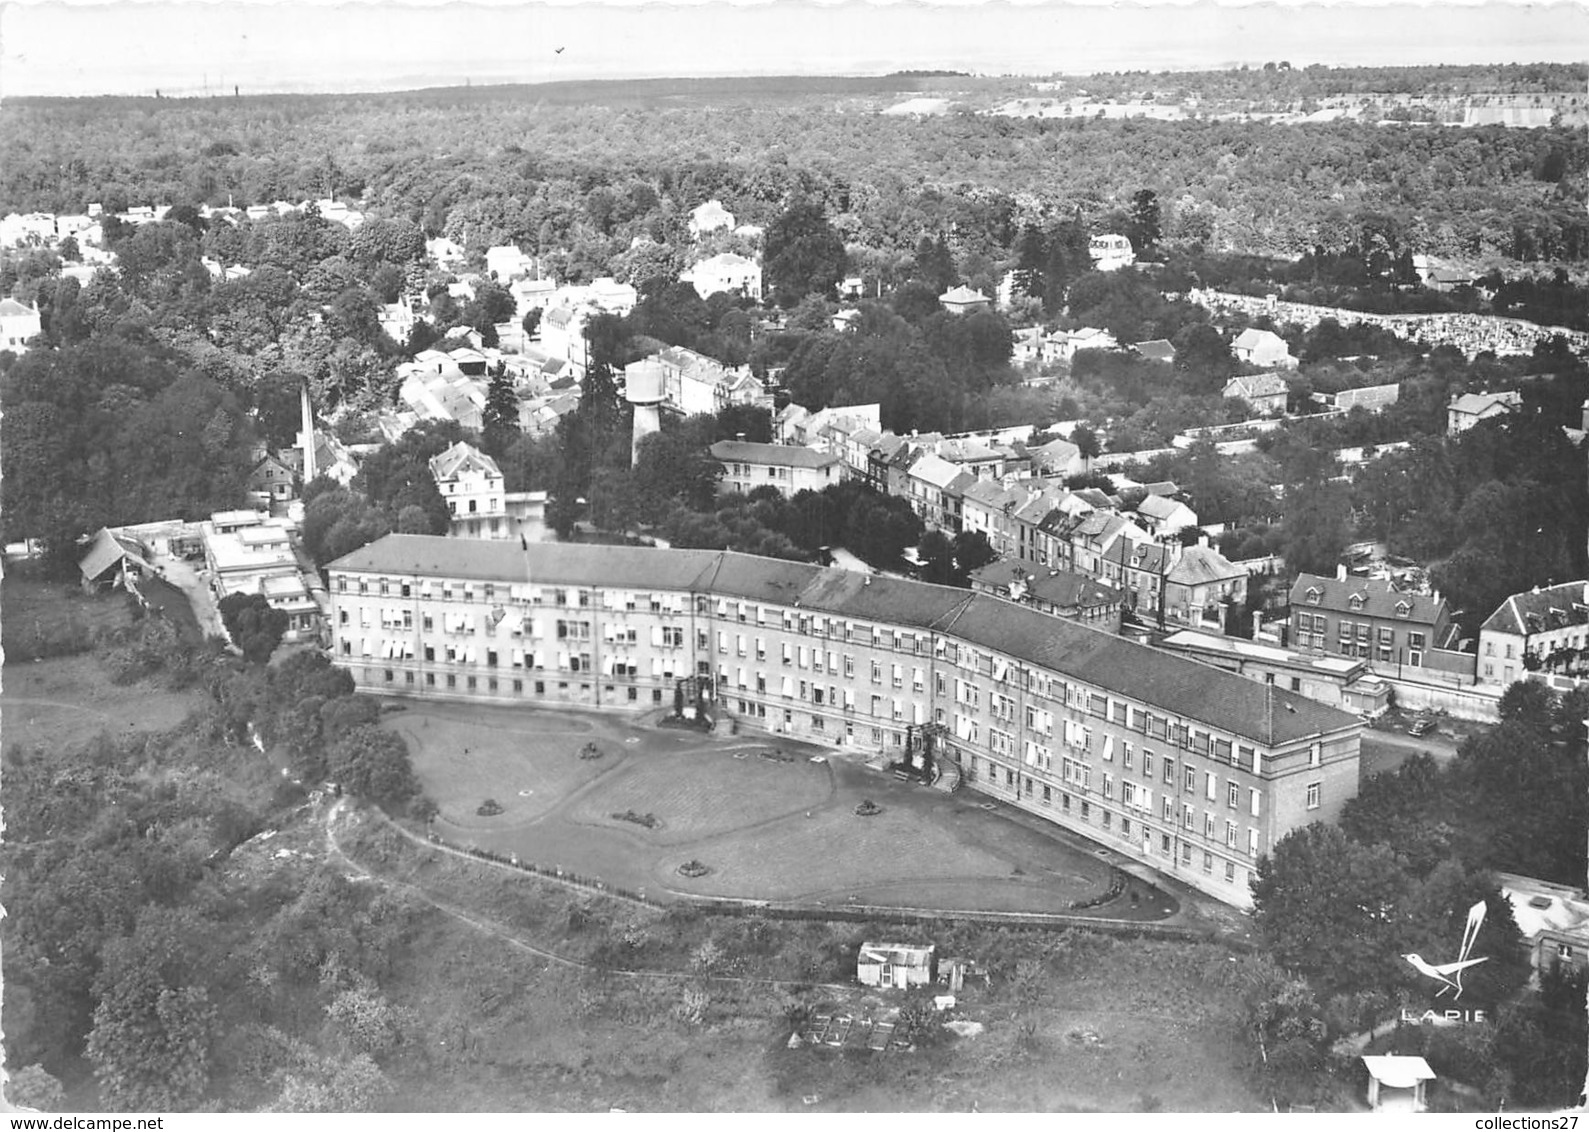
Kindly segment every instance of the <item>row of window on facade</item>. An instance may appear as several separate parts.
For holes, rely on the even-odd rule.
[[[1034,780],[989,760],[985,773],[973,758],[967,774],[967,781],[985,783],[995,788],[1001,785],[1015,795],[1018,801],[1052,807],[1057,800],[1061,813],[1078,814],[1082,821],[1092,823],[1093,803],[1088,799]],[[1155,831],[1141,818],[1134,819],[1099,805],[1100,823],[1104,830],[1117,830],[1121,840],[1132,840],[1134,828],[1139,828],[1144,839],[1144,850],[1149,853],[1156,832],[1160,852],[1165,857],[1174,857],[1176,837],[1162,830]],[[1235,822],[1224,820],[1224,848],[1240,852],[1240,828]],[[1250,859],[1256,859],[1261,851],[1260,831],[1248,828],[1245,852]],[[1217,817],[1205,812],[1202,835],[1205,841],[1218,841]],[[1182,830],[1196,834],[1195,812],[1191,806],[1182,806]],[[1247,879],[1234,861],[1225,860],[1225,879],[1233,883]],[[1182,865],[1190,865],[1194,859],[1195,846],[1183,837],[1179,840]],[[1318,809],[1321,783],[1312,783],[1307,786],[1308,809]],[[1203,854],[1203,872],[1212,874],[1216,858],[1213,851],[1204,849]],[[1175,818],[1166,799],[1163,820],[1174,826]]]
[[[1390,663],[1394,658],[1394,629],[1380,625],[1376,633],[1374,625],[1343,620],[1338,625],[1337,646],[1341,655]],[[1301,647],[1322,651],[1328,648],[1327,621],[1324,615],[1313,615],[1302,612],[1296,614],[1298,635],[1297,644]],[[1421,632],[1409,632],[1407,636],[1408,648],[1408,665],[1416,667],[1421,665],[1422,654],[1426,647],[1426,635]]]
[[[382,684],[396,688],[399,684],[411,688],[422,685],[432,688],[460,689],[477,693],[482,690],[493,693],[524,695],[532,690],[534,695],[541,696],[548,694],[549,682],[542,680],[527,680],[523,678],[500,679],[496,677],[461,676],[455,673],[443,673],[427,672],[422,675],[407,670],[400,674],[395,669],[382,669]],[[640,699],[640,688],[627,685],[623,690],[625,702],[638,703]],[[663,689],[657,688],[651,690],[650,699],[653,704],[663,703]],[[558,694],[565,695],[574,687],[569,682],[559,682],[554,686]],[[579,684],[576,689],[583,695],[588,696],[592,693],[592,684]],[[617,699],[619,692],[618,686],[605,686],[605,695]]]
[[[1027,670],[1034,695],[1048,697],[1053,703],[1140,732],[1174,747],[1190,750],[1251,772],[1259,772],[1255,749],[1167,719],[1163,716],[1052,677]],[[782,664],[799,669],[856,678],[856,657],[782,641],[779,646]],[[1095,746],[1093,728],[1072,718],[1058,721],[1064,743],[1089,751]],[[870,661],[871,684],[902,689],[906,686],[905,665],[892,664]],[[1054,736],[1056,723],[1053,712],[1029,703],[1023,712],[1026,729],[1047,737]],[[1019,706],[1014,698],[1001,692],[988,692],[988,709],[994,722],[1016,723]],[[591,621],[559,619],[553,623],[556,640],[593,640]],[[685,629],[677,626],[651,626],[649,636],[652,647],[677,649],[685,646]],[[970,681],[954,677],[953,699],[973,711],[981,711],[982,690]],[[639,633],[635,627],[603,625],[603,642],[616,646],[639,646]],[[412,631],[414,613],[406,609],[380,609],[382,626]],[[468,636],[474,634],[474,622],[467,614],[441,614],[444,632]],[[527,630],[532,638],[544,637],[539,620],[507,619],[513,637]],[[917,695],[926,693],[926,670],[912,665],[908,685]],[[447,659],[469,664],[473,650],[447,647]],[[744,635],[735,635],[733,649],[737,655],[749,657],[752,645]],[[949,675],[937,672],[934,691],[945,698],[950,694]],[[960,737],[969,739],[978,724],[963,712]],[[768,651],[765,637],[754,637],[755,659],[765,661]],[[1111,760],[1115,736],[1105,735],[1102,748],[1103,759]],[[717,632],[718,652],[727,655],[730,647],[727,632]],[[433,614],[420,617],[423,630],[433,632],[436,624]],[[360,609],[360,627],[371,627],[372,610]],[[737,669],[737,686],[748,687],[744,668]],[[697,630],[697,646],[707,647],[707,631]],[[756,674],[758,690],[765,693],[766,673]],[[1131,743],[1122,743],[1123,759],[1132,759]],[[993,673],[1009,668],[992,658]],[[340,622],[349,625],[348,610],[341,610]],[[350,642],[343,641],[343,655],[352,655]],[[426,646],[426,659],[434,659],[434,646]],[[490,650],[488,664],[495,665],[496,650]],[[371,655],[367,638],[360,655]],[[853,693],[846,693],[847,707],[853,707]],[[803,680],[801,698],[807,699]],[[619,666],[631,663],[619,658]]]

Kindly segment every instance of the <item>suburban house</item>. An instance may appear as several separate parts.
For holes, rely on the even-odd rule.
[[[688,224],[688,229],[692,237],[698,238],[703,235],[723,229],[732,229],[735,224],[734,214],[729,212],[717,199],[708,201],[692,210]]]
[[[1445,601],[1440,595],[1398,590],[1390,580],[1348,576],[1343,567],[1335,579],[1300,573],[1290,592],[1290,646],[1303,653],[1328,653],[1367,660],[1379,674],[1431,667],[1432,651],[1449,649],[1456,632]]]
[[[962,529],[968,532],[981,532],[997,554],[1003,557],[1013,554],[1016,543],[1013,513],[1028,498],[1028,493],[1022,489],[1004,487],[992,479],[978,478],[975,482],[967,484],[962,490]]]
[[[1094,577],[1104,577],[1107,554],[1121,539],[1144,543],[1151,542],[1151,536],[1135,523],[1112,510],[1096,508],[1083,514],[1067,515],[1060,511],[1054,512],[1063,518],[1056,521],[1053,515],[1042,526],[1051,531],[1061,545],[1057,549],[1063,560],[1051,564],[1076,570]]]
[[[1581,973],[1589,964],[1589,899],[1584,890],[1514,874],[1500,873],[1501,891],[1511,905],[1515,921],[1529,951],[1531,965],[1537,975],[1564,965]]]
[[[1136,508],[1137,522],[1154,537],[1166,537],[1174,535],[1185,528],[1198,526],[1198,514],[1184,503],[1164,495],[1149,494],[1143,498]]]
[[[1118,348],[1118,340],[1105,328],[1085,327],[1075,331],[1059,331],[1044,339],[1043,360],[1070,362],[1080,350],[1114,350]]]
[[[1232,354],[1242,363],[1266,369],[1295,369],[1299,362],[1291,355],[1286,341],[1271,331],[1248,328],[1239,333],[1231,345]]]
[[[928,452],[921,455],[910,465],[907,476],[907,498],[926,526],[952,534],[962,528],[962,490],[975,481],[975,477],[936,454]]]
[[[1167,622],[1228,631],[1228,616],[1245,603],[1249,576],[1245,568],[1230,562],[1208,545],[1206,536],[1199,544],[1182,548],[1165,576],[1165,613]]]
[[[508,538],[514,533],[506,519],[506,505],[503,475],[494,459],[466,442],[459,441],[429,460],[430,471],[452,517],[452,523],[448,533],[456,537],[485,538]]]
[[[935,944],[923,946],[894,943],[863,943],[860,947],[857,960],[857,980],[863,985],[884,988],[905,988],[927,985],[934,979]]]
[[[1516,411],[1521,405],[1521,395],[1516,391],[1504,391],[1496,393],[1470,393],[1453,397],[1448,406],[1448,435],[1455,435],[1465,431],[1482,421],[1506,415]]]
[[[833,329],[842,332],[853,330],[859,325],[862,315],[858,309],[851,308],[838,311],[833,315],[830,321]]]
[[[625,373],[640,372],[640,367],[660,365],[662,373],[663,404],[668,410],[686,416],[719,412],[727,406],[741,404],[769,406],[770,398],[761,382],[752,375],[747,366],[732,370],[715,359],[683,347],[667,346],[658,352],[626,367]]]
[[[8,297],[0,300],[0,350],[7,350],[19,355],[26,352],[28,341],[42,332],[41,316],[36,304],[29,306]]]
[[[1580,678],[1589,673],[1589,581],[1576,581],[1509,596],[1484,622],[1479,631],[1478,683],[1504,687],[1534,671]]]
[[[723,464],[725,472],[721,485],[722,491],[743,494],[760,487],[772,487],[787,499],[804,490],[819,491],[843,479],[843,461],[838,455],[801,446],[758,443],[726,440],[714,443],[709,450],[713,458]]]
[[[1148,622],[1157,621],[1164,608],[1165,581],[1174,559],[1175,546],[1168,543],[1123,538],[1115,541],[1104,555],[1100,576],[1124,593],[1124,607]]]
[[[1094,269],[1103,272],[1113,271],[1133,265],[1135,261],[1135,254],[1130,239],[1120,234],[1103,234],[1090,238],[1088,252]]]
[[[1123,596],[1118,589],[1085,575],[1061,570],[1032,571],[1018,562],[1004,559],[971,571],[970,578],[972,590],[1023,604],[1050,615],[1091,624],[1107,629],[1117,627]]]
[[[1338,708],[1373,718],[1389,707],[1390,684],[1372,674],[1366,662],[1352,658],[1306,655],[1268,644],[1186,628],[1173,633],[1157,642],[1157,646],[1266,684],[1273,685]]]
[[[582,379],[589,364],[588,342],[585,337],[585,327],[594,312],[586,308],[556,307],[545,312],[539,326],[542,347],[549,355],[566,361],[577,380]]]
[[[280,458],[267,452],[258,461],[250,472],[247,481],[247,489],[250,494],[263,495],[270,505],[284,505],[297,497],[298,473]]]
[[[1285,380],[1273,371],[1259,374],[1236,376],[1227,381],[1221,395],[1226,399],[1238,399],[1246,402],[1253,412],[1261,416],[1277,416],[1286,413],[1289,387]]]
[[[1071,441],[1059,437],[1042,445],[1028,448],[1028,452],[1035,471],[1043,475],[1065,478],[1086,473],[1089,461],[1082,456],[1080,448]]]
[[[939,296],[939,301],[945,310],[951,313],[961,314],[979,310],[988,309],[991,305],[991,299],[979,291],[959,285]]]
[[[943,437],[934,447],[936,454],[961,468],[970,474],[979,478],[997,478],[1006,475],[1008,463],[1014,454],[1009,448],[992,442],[985,438],[972,436]]]
[[[426,254],[440,267],[445,268],[462,265],[466,258],[465,249],[454,241],[444,236],[427,239],[425,243]]]
[[[517,279],[536,273],[538,264],[535,258],[526,254],[515,245],[489,247],[485,254],[486,267],[490,275],[498,282],[505,285]]]
[[[680,280],[693,285],[702,300],[720,292],[729,292],[760,303],[762,296],[762,268],[755,260],[732,253],[725,252],[701,261],[680,275]]]
[[[1334,821],[1359,787],[1362,720],[1352,714],[1081,624],[970,590],[721,551],[456,540],[390,534],[329,565],[333,655],[363,692],[475,703],[568,704],[612,712],[649,713],[672,701],[680,679],[693,676],[742,726],[873,755],[902,759],[928,723],[937,725],[935,759],[958,769],[964,788],[1107,845],[1109,850],[1236,907],[1250,906],[1252,872],[1284,835],[1313,821]]]
[[[521,321],[532,310],[543,310],[552,304],[553,298],[558,288],[554,279],[525,277],[514,280],[508,288],[515,301],[516,307],[515,316]]]

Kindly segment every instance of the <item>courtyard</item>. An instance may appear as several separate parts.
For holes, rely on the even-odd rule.
[[[444,840],[562,869],[664,900],[671,897],[734,898],[821,907],[848,905],[1004,912],[1059,912],[1104,896],[1117,876],[1107,853],[1034,819],[1014,820],[969,789],[951,795],[871,767],[854,754],[755,735],[719,736],[648,726],[629,719],[560,710],[409,701],[384,719],[408,741],[416,773],[440,811],[433,828]],[[1137,880],[1124,893],[1085,910],[1094,917],[1158,920],[1179,910],[1174,898]],[[855,810],[866,799],[881,811],[863,818]]]

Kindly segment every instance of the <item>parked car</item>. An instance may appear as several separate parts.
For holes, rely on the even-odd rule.
[[[1408,729],[1409,734],[1414,737],[1422,737],[1437,731],[1437,722],[1432,718],[1425,717],[1415,721]]]

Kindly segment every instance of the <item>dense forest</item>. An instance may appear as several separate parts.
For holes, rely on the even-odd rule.
[[[599,272],[643,234],[666,243],[695,204],[717,197],[744,223],[767,225],[793,193],[819,201],[865,268],[887,281],[923,234],[947,232],[967,278],[995,277],[1024,227],[1073,218],[1111,229],[1136,190],[1150,187],[1163,203],[1166,245],[1281,256],[1346,247],[1361,216],[1379,215],[1395,244],[1431,254],[1486,259],[1584,258],[1589,139],[1574,129],[1394,130],[1351,121],[1297,127],[1222,121],[1019,120],[970,114],[922,119],[834,111],[833,99],[810,95],[751,102],[731,113],[689,105],[567,104],[542,98],[533,86],[347,98],[277,97],[198,100],[9,100],[0,115],[0,211],[82,211],[88,203],[250,204],[278,199],[359,198],[370,213],[403,218],[476,247],[513,241],[536,253],[565,252],[574,277]],[[1513,238],[1518,225],[1538,233],[1527,249]]]

